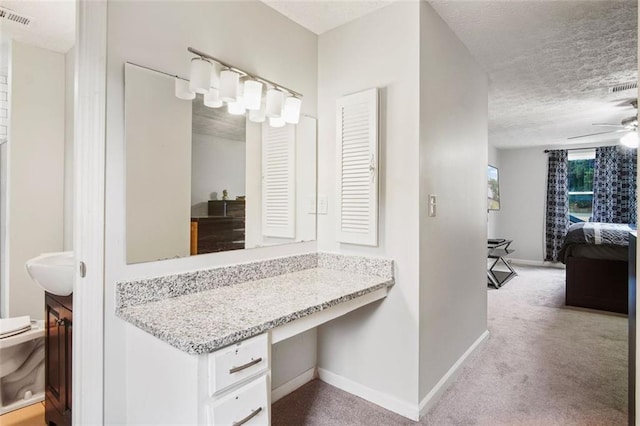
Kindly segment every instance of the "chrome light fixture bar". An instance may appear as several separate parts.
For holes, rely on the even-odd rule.
[[[176,77],[176,96],[185,100],[192,99],[197,92],[203,94],[206,106],[214,108],[220,107],[226,103],[229,114],[240,115],[248,113],[250,121],[260,123],[265,121],[265,116],[269,118],[269,124],[273,127],[281,127],[287,124],[298,124],[301,112],[302,94],[272,81],[259,76],[225,62],[204,52],[188,46],[187,51],[197,56],[191,59],[191,66],[189,87],[185,88],[185,83]]]
[[[191,53],[219,64],[224,68],[234,71],[246,77],[248,77],[254,80],[260,81],[277,89],[284,92],[287,92],[291,95],[298,98],[302,98],[304,96],[302,94],[277,83],[254,74],[242,69],[229,64],[223,61],[204,52],[198,50],[188,46],[187,50]]]

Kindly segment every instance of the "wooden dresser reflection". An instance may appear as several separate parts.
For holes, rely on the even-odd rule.
[[[245,248],[245,200],[210,200],[208,203],[208,216],[204,217],[191,217],[191,255],[241,249]]]

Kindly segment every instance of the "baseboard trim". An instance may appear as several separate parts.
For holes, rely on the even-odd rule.
[[[433,388],[422,400],[419,405],[419,417],[424,416],[433,406],[439,399],[446,390],[455,380],[459,374],[462,367],[468,358],[485,340],[489,336],[489,332],[487,329],[465,352],[448,371]]]
[[[316,371],[315,366],[296,377],[271,391],[271,402],[273,403],[277,401],[287,395],[295,391],[307,383],[313,380],[316,376]]]
[[[370,388],[344,377],[321,368],[318,368],[318,375],[319,379],[335,387],[362,398],[366,400],[405,417],[415,421],[419,421],[419,411],[415,405],[398,399],[390,395]]]
[[[319,379],[335,387],[350,393],[405,417],[412,420],[417,421],[430,410],[447,388],[454,382],[466,360],[489,336],[489,332],[487,329],[465,352],[448,371],[427,395],[417,406],[382,392],[367,387],[342,376],[321,368],[317,369]]]
[[[533,260],[522,259],[512,258],[507,258],[508,261],[513,264],[527,266],[533,266],[546,267],[553,268],[564,269],[564,264],[557,262],[553,262]]]

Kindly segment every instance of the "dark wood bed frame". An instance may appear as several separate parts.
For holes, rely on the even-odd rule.
[[[602,310],[626,314],[628,310],[628,262],[623,261],[592,259],[575,257],[567,257],[566,262],[566,305]]]

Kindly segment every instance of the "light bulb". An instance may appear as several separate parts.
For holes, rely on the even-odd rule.
[[[175,96],[180,99],[187,100],[191,100],[195,98],[196,94],[190,90],[190,86],[189,81],[176,77],[175,78]]]
[[[282,91],[275,89],[270,89],[267,91],[266,104],[266,116],[269,117],[280,118],[282,115],[283,106],[284,102],[284,94]]]
[[[243,97],[245,105],[248,110],[259,110],[261,106],[262,92],[263,83],[253,80],[247,80],[244,84],[244,90]]]
[[[264,107],[257,110],[250,110],[249,113],[249,120],[253,122],[260,123],[264,122],[266,118],[265,110]]]
[[[639,144],[639,140],[638,136],[637,131],[634,131],[627,134],[620,139],[620,141],[623,145],[628,147],[631,148],[637,148]]]
[[[191,60],[190,75],[190,91],[203,94],[208,92],[211,85],[212,65],[210,61],[200,57],[196,57]]]
[[[245,114],[246,110],[246,108],[242,99],[240,99],[234,102],[229,102],[227,105],[228,113],[234,115],[240,115]]]
[[[226,102],[235,102],[238,96],[239,88],[239,79],[240,75],[232,70],[227,69],[220,72],[220,99]]]
[[[211,76],[210,83],[211,87],[218,89],[220,88],[220,75],[222,66],[220,64],[213,62],[212,65]]]
[[[296,124],[299,122],[301,107],[301,99],[292,96],[285,99],[283,114],[286,123]]]
[[[209,92],[205,94],[204,95],[204,105],[211,108],[218,108],[222,106],[223,105],[223,101],[219,99],[219,90],[214,88],[211,88]]]

